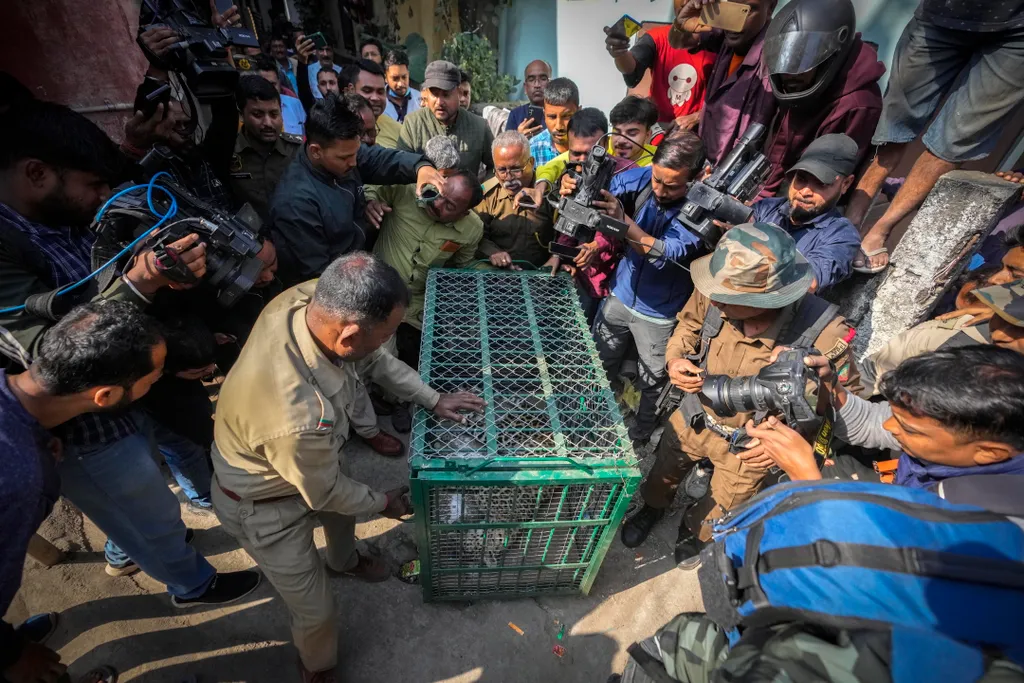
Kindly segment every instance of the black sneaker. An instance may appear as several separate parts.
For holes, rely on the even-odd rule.
[[[679,568],[688,570],[698,567],[701,563],[701,552],[702,544],[698,539],[691,535],[677,541],[674,551],[675,560]]]
[[[211,584],[203,594],[194,598],[184,599],[175,596],[171,598],[172,605],[179,608],[184,608],[199,605],[223,605],[232,603],[244,597],[256,589],[261,580],[261,574],[253,569],[234,572],[218,573],[214,578]]]
[[[406,403],[395,405],[394,411],[391,416],[392,425],[395,431],[401,434],[406,434],[411,431],[412,423],[412,406]]]
[[[108,562],[105,568],[105,573],[110,576],[115,577],[119,577],[131,575],[137,572],[140,568],[134,561],[128,560],[125,564],[119,565],[113,565]],[[191,544],[194,538],[194,530],[190,528],[186,528],[185,540],[186,544]]]
[[[646,539],[656,523],[664,516],[666,510],[653,508],[649,505],[645,505],[638,513],[626,521],[622,528],[621,537],[623,543],[626,547],[634,548],[642,544]]]

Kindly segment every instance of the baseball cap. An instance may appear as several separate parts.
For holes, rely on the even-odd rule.
[[[1007,284],[991,286],[973,290],[972,294],[982,303],[990,307],[1000,317],[1012,325],[1024,328],[1024,278]]]
[[[458,88],[461,80],[461,74],[459,68],[454,64],[448,61],[440,60],[431,62],[426,68],[425,77],[421,87],[428,88],[438,88],[444,90],[452,90]]]
[[[791,167],[787,173],[802,170],[808,172],[823,183],[831,185],[839,177],[845,177],[854,174],[857,165],[858,147],[855,141],[845,134],[828,134],[815,139],[809,144],[796,164]]]
[[[814,277],[810,264],[797,250],[795,240],[784,230],[769,223],[754,223],[735,226],[724,234],[713,253],[694,261],[690,267],[692,279],[697,290],[715,302],[769,309],[782,308],[801,299],[808,291]]]

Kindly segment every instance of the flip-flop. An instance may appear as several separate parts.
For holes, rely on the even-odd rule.
[[[888,261],[886,264],[872,267],[867,265],[861,266],[853,265],[852,270],[859,273],[866,274],[876,274],[886,269],[889,265]],[[888,248],[882,247],[866,253],[862,248],[859,252],[859,255],[863,256],[865,265],[871,257],[880,254],[888,254]]]

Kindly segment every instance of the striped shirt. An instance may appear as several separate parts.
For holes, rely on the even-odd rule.
[[[96,237],[91,231],[78,228],[46,226],[29,220],[10,207],[0,202],[0,221],[24,234],[32,244],[42,252],[50,268],[50,285],[59,288],[75,283],[91,273],[91,249]],[[66,423],[54,431],[66,440],[77,446],[98,446],[113,443],[135,433],[137,428],[130,414],[87,413]]]

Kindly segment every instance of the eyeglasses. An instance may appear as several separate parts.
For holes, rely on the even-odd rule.
[[[494,171],[495,175],[511,177],[512,178],[522,178],[525,168],[520,166],[518,167],[509,167],[507,168],[495,167]]]

